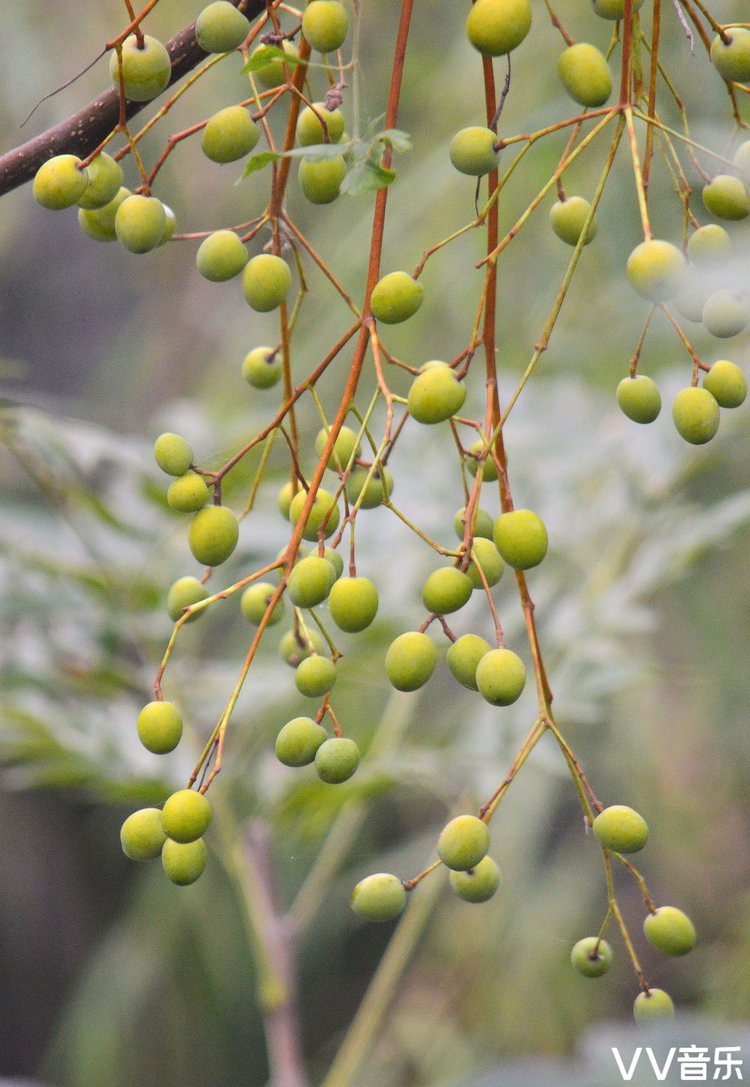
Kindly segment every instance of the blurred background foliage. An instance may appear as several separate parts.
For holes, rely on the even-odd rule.
[[[311,711],[277,652],[278,628],[271,628],[231,726],[207,874],[186,890],[121,856],[118,825],[134,807],[161,800],[184,781],[234,682],[250,636],[234,595],[182,630],[165,687],[190,724],[179,751],[158,760],[141,749],[133,726],[171,632],[163,601],[172,579],[193,571],[181,518],[168,509],[150,445],[164,428],[187,434],[202,465],[219,465],[266,420],[272,396],[247,389],[238,370],[245,351],[275,335],[272,317],[249,313],[235,287],[201,282],[186,242],[141,258],[82,237],[72,213],[52,216],[35,206],[27,189],[4,196],[0,210],[1,521],[0,526],[0,852],[0,1075],[40,1074],[58,1087],[233,1087],[267,1082],[263,1006],[270,998],[247,891],[270,871],[278,911],[292,913],[302,1042],[311,1082],[331,1087],[535,1087],[619,1083],[607,1045],[635,1046],[630,1020],[635,983],[616,936],[617,965],[599,984],[583,980],[568,965],[570,945],[598,928],[607,902],[598,849],[584,835],[575,794],[556,746],[542,741],[496,814],[492,850],[504,873],[501,894],[481,908],[452,899],[439,872],[419,888],[400,926],[364,926],[348,909],[349,888],[371,870],[416,874],[433,857],[436,835],[450,813],[473,808],[496,788],[535,715],[532,692],[501,714],[455,684],[443,665],[420,694],[395,695],[384,678],[383,657],[390,638],[420,621],[419,586],[432,561],[429,549],[382,509],[361,514],[357,564],[381,589],[381,615],[369,632],[347,640],[334,699],[339,718],[368,753],[356,778],[334,790],[275,762],[272,737],[289,716]],[[560,724],[604,802],[628,802],[646,814],[653,830],[642,868],[657,901],[678,903],[694,917],[701,941],[688,961],[662,961],[638,940],[643,909],[632,883],[620,890],[649,977],[692,1014],[670,1037],[740,1045],[750,1006],[748,667],[750,502],[748,409],[726,414],[710,447],[687,447],[664,416],[648,429],[629,423],[614,406],[614,385],[626,372],[644,311],[624,283],[624,258],[640,237],[630,168],[623,147],[600,211],[598,237],[586,251],[551,346],[508,420],[506,439],[515,500],[542,512],[551,534],[550,558],[529,576]],[[426,247],[473,217],[473,184],[451,171],[445,147],[456,128],[482,120],[479,66],[461,32],[463,13],[418,3],[399,125],[413,138],[391,193],[383,268],[412,267]],[[17,126],[38,98],[83,67],[122,22],[121,5],[28,2],[3,12],[0,114],[3,150],[73,111],[106,81],[102,62],[40,108],[22,133]],[[532,352],[570,254],[546,227],[550,197],[500,261],[500,399],[508,400]],[[466,341],[480,278],[464,271],[482,252],[473,233],[435,257],[423,275],[428,298],[417,321],[388,331],[391,350],[415,363],[456,354]],[[406,429],[392,460],[396,502],[427,532],[449,545],[462,493],[455,457],[443,427]],[[239,169],[206,164],[190,140],[172,154],[157,187],[185,230],[206,230],[249,218],[265,205],[264,175],[234,185]],[[530,131],[570,113],[554,75],[559,41],[537,4],[535,31],[515,55],[503,132]],[[372,199],[354,196],[325,209],[306,209],[292,184],[289,209],[354,297],[361,292]],[[665,63],[683,92],[695,135],[720,148],[731,134],[724,87],[665,6]],[[235,556],[214,576],[227,586],[276,555],[288,532],[274,501],[289,468],[279,445]],[[382,114],[398,4],[363,4],[361,117],[347,116],[355,133]],[[293,369],[301,379],[349,324],[346,310],[313,270],[311,299],[302,309]],[[246,95],[240,58],[229,58],[184,98],[144,154],[155,154],[167,135]],[[659,380],[666,405],[690,376],[689,361],[666,322],[655,321],[642,366]],[[565,144],[563,135],[536,146],[508,190],[501,214],[505,230],[549,176]],[[655,232],[679,240],[680,216],[663,170],[652,185]],[[558,8],[572,35],[606,47],[610,26],[569,0]],[[165,39],[199,11],[201,0],[160,0],[148,28]],[[508,643],[525,656],[522,619],[510,577],[496,593]],[[567,191],[590,195],[606,148],[602,142],[571,171]],[[251,465],[232,472],[227,500],[241,509],[253,474]],[[739,280],[747,281],[748,229],[733,227]],[[453,625],[490,635],[476,601]],[[320,426],[312,402],[300,404],[303,443]],[[346,359],[320,385],[323,404],[331,407]],[[471,377],[466,414],[481,413],[483,384]],[[741,17],[739,0],[714,5],[723,22]],[[697,331],[695,348],[712,362],[717,344]],[[748,339],[731,342],[731,358],[748,363]]]

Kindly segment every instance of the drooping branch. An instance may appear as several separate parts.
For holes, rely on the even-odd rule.
[[[31,180],[42,163],[56,154],[71,153],[83,158],[94,150],[116,126],[120,118],[119,91],[114,85],[72,116],[50,129],[0,156],[0,196]],[[195,38],[195,23],[191,23],[166,43],[172,62],[171,86],[205,59],[207,54],[201,49]],[[241,8],[250,19],[265,10],[265,0],[230,0],[236,6]],[[125,114],[130,118],[151,103],[127,101]]]

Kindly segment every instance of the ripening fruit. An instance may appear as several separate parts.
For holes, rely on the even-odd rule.
[[[324,143],[325,139],[321,118],[325,123],[330,143],[338,143],[344,133],[345,127],[345,118],[339,109],[328,110],[324,103],[314,102],[314,109],[306,106],[299,114],[296,129],[296,139],[299,146],[310,146]]]
[[[423,286],[405,271],[395,271],[385,275],[376,283],[371,296],[371,312],[376,319],[387,324],[399,323],[411,317],[422,304],[424,293]]]
[[[493,538],[496,548],[504,560],[515,569],[526,570],[539,564],[545,557],[548,545],[548,538],[546,528],[540,517],[531,510],[521,509],[501,514],[494,523]]]
[[[343,574],[344,562],[340,553],[329,546],[325,546],[323,554],[323,557],[333,566],[335,578],[338,579]]]
[[[679,292],[686,267],[686,261],[681,251],[675,246],[667,241],[656,239],[649,239],[637,245],[628,258],[626,267],[627,275],[632,287],[640,296],[652,301],[664,301],[673,297]]]
[[[176,621],[181,618],[184,609],[207,598],[209,594],[205,587],[196,577],[187,576],[176,580],[169,589],[166,602],[167,613],[172,620]],[[185,622],[192,622],[204,614],[206,609],[202,609],[190,615]]]
[[[497,168],[501,154],[495,147],[498,141],[497,133],[488,128],[480,126],[469,126],[456,133],[449,146],[449,154],[450,160],[455,169],[470,176],[482,176]]]
[[[719,174],[714,177],[711,182],[704,186],[702,193],[703,202],[707,210],[718,218],[730,221],[738,221],[748,217],[750,213],[750,199],[742,179],[734,175],[726,174]]]
[[[418,422],[429,425],[444,421],[452,417],[463,405],[466,395],[466,388],[457,378],[452,368],[446,364],[442,363],[421,371],[413,381],[408,394],[407,405],[410,415]]]
[[[351,633],[360,632],[370,625],[376,616],[379,603],[377,589],[372,581],[365,577],[340,577],[331,588],[328,603],[330,614],[336,625],[343,631]]]
[[[489,831],[485,822],[473,815],[461,815],[451,820],[440,833],[437,846],[438,855],[447,868],[456,871],[466,871],[475,867],[487,853],[490,841]]]
[[[286,63],[282,57],[270,56],[268,62],[254,72],[254,76],[258,83],[269,90],[278,87],[287,82],[287,71],[290,79],[293,76],[295,65]],[[285,39],[281,44],[275,47],[281,49],[291,61],[297,60],[299,55],[297,48],[290,42]],[[258,60],[266,53],[270,52],[270,47],[261,44],[251,53],[250,60]]]
[[[370,477],[370,468],[362,466],[354,466],[349,475],[345,486],[346,496],[351,506],[359,502],[360,508],[371,509],[383,504],[385,498],[391,495],[394,483],[392,474],[387,467],[375,468]]]
[[[479,537],[474,539],[471,551],[472,560],[469,565],[466,572],[471,580],[474,589],[478,590],[484,588],[482,573],[489,587],[496,585],[500,580],[504,572],[505,564],[493,541]]]
[[[612,950],[610,944],[596,936],[582,938],[573,946],[570,957],[572,965],[582,976],[590,978],[600,977],[609,970],[612,960]]]
[[[663,906],[648,914],[644,921],[643,928],[647,940],[655,949],[669,956],[681,956],[691,951],[695,945],[697,937],[695,929],[689,917],[680,909],[670,906]]]
[[[291,272],[287,263],[281,258],[272,254],[263,253],[251,258],[245,266],[242,276],[242,285],[245,299],[250,307],[259,312],[268,312],[278,308],[288,295],[291,285]]]
[[[730,236],[722,226],[712,223],[699,228],[693,232],[687,243],[687,255],[692,264],[699,268],[713,269],[726,263],[732,254],[732,244]]]
[[[130,34],[121,45],[121,61],[116,50],[112,52],[109,65],[110,75],[116,87],[120,87],[121,76],[125,98],[137,102],[149,101],[158,96],[168,86],[171,76],[171,59],[165,46],[157,39],[147,34],[143,35],[143,46],[139,47],[135,34]]]
[[[260,131],[245,106],[233,105],[220,110],[209,119],[204,128],[201,139],[201,148],[206,157],[212,161],[221,164],[229,163],[238,160],[253,150],[259,139]]]
[[[234,5],[225,0],[215,0],[199,13],[195,26],[195,36],[198,44],[206,53],[226,53],[239,47],[247,37],[250,31],[250,21]]]
[[[309,717],[296,717],[283,726],[276,739],[275,746],[275,754],[279,761],[290,767],[300,767],[308,765],[314,761],[317,750],[327,738],[326,730]]]
[[[222,282],[233,278],[240,274],[248,261],[248,254],[244,244],[234,230],[220,229],[207,236],[200,245],[196,254],[196,266],[199,273],[211,282]]]
[[[468,689],[477,690],[476,672],[479,662],[487,653],[491,651],[492,647],[485,639],[477,635],[469,633],[461,636],[451,644],[446,653],[446,662],[450,671],[457,681]]]
[[[325,524],[324,537],[329,538],[335,531],[339,523],[340,513],[334,495],[320,487],[317,492],[303,532],[303,538],[309,541],[317,540],[321,527]],[[307,491],[301,490],[292,499],[289,510],[289,520],[294,526],[298,521],[307,497]]]
[[[474,538],[479,537],[491,540],[493,536],[494,520],[490,514],[478,507],[475,511],[473,530]],[[465,533],[465,523],[466,507],[462,507],[454,516],[454,531],[459,540],[463,540]]]
[[[202,836],[211,822],[213,813],[211,803],[205,795],[192,788],[185,788],[175,792],[166,800],[162,810],[162,826],[168,837],[174,841],[182,843],[193,842]]]
[[[401,881],[394,875],[386,873],[376,873],[365,878],[354,887],[351,897],[351,908],[366,920],[383,922],[392,920],[402,913],[406,903],[406,892]]]
[[[124,853],[131,860],[140,861],[152,859],[159,856],[166,839],[166,835],[161,824],[161,812],[158,808],[148,807],[134,812],[125,820],[121,828],[120,835],[121,845]]]
[[[346,426],[342,426],[336,438],[327,462],[327,467],[335,471],[344,469],[352,459],[358,456],[360,451],[360,446],[357,432]],[[315,450],[318,456],[321,456],[328,440],[330,431],[324,428],[317,433],[315,441]]]
[[[633,853],[643,848],[647,842],[649,831],[647,823],[639,813],[626,805],[613,805],[604,809],[595,818],[592,825],[595,837],[602,847],[621,853]]]
[[[35,175],[32,186],[32,192],[36,202],[49,210],[62,210],[75,204],[84,194],[89,182],[87,168],[80,169],[81,159],[71,154],[62,154],[50,158],[40,166]]]
[[[491,650],[482,656],[478,663],[475,676],[477,687],[482,697],[491,704],[497,706],[507,706],[517,701],[523,691],[526,681],[526,669],[520,657],[510,650],[497,648]]]
[[[300,632],[289,630],[283,636],[279,644],[279,655],[290,667],[297,668],[301,662],[314,654],[322,655],[326,649],[325,640],[318,630],[313,628],[307,630],[306,637]]]
[[[181,738],[183,730],[183,722],[181,716],[173,703],[164,701],[152,701],[142,708],[137,719],[137,730],[140,741],[146,749],[156,754],[164,754],[170,752],[176,748]]]
[[[191,552],[198,562],[207,566],[217,566],[224,562],[234,551],[239,537],[239,527],[236,516],[226,506],[206,506],[194,515],[188,531],[188,541]]]
[[[714,437],[718,429],[720,420],[719,405],[707,388],[689,387],[679,391],[673,402],[672,411],[674,424],[680,436],[693,445],[705,444]]]
[[[188,885],[196,881],[205,869],[207,858],[207,848],[202,838],[186,843],[181,843],[170,839],[166,840],[161,852],[162,865],[165,873],[170,881],[178,885]]]
[[[465,871],[452,870],[449,874],[450,885],[455,893],[465,901],[473,903],[485,902],[494,896],[499,887],[501,876],[499,867],[491,857],[485,855],[475,866]]]
[[[157,464],[162,471],[169,475],[177,477],[184,475],[189,469],[193,460],[193,450],[189,443],[182,436],[169,432],[165,432],[158,436],[154,444],[154,456]]]
[[[360,752],[357,744],[353,740],[343,737],[334,737],[324,741],[316,752],[314,761],[317,774],[325,782],[331,784],[341,783],[352,777],[360,763]]]
[[[573,246],[577,245],[583,231],[585,222],[590,212],[591,208],[590,202],[579,196],[571,196],[562,201],[557,201],[550,210],[549,216],[550,224],[554,233],[567,244]],[[584,245],[589,244],[596,234],[597,228],[596,220],[592,219],[587,230]]]
[[[433,673],[437,659],[437,651],[434,643],[427,634],[419,632],[406,632],[395,639],[390,645],[386,653],[385,666],[389,681],[399,691],[413,691],[422,687]]]
[[[123,185],[123,170],[117,161],[105,152],[100,152],[88,165],[84,172],[88,177],[88,183],[85,190],[77,202],[78,206],[83,209],[90,210],[100,209],[109,204],[117,195]]]
[[[318,555],[308,555],[297,562],[289,575],[287,587],[290,598],[295,606],[303,608],[312,608],[323,602],[328,596],[335,581],[335,572],[333,566],[324,558]]]
[[[713,363],[708,372],[703,379],[703,388],[708,390],[715,398],[720,407],[727,408],[734,408],[740,406],[745,400],[747,393],[747,383],[744,373],[741,368],[734,363],[726,360],[720,360]]]
[[[593,11],[602,18],[613,21],[622,19],[624,14],[624,0],[591,0]],[[644,0],[633,0],[632,11],[636,12],[643,6]]]
[[[240,600],[241,611],[245,619],[254,626],[258,626],[265,615],[276,588],[273,584],[266,582],[256,582],[245,589]],[[282,597],[276,603],[267,620],[267,625],[274,625],[282,619],[285,613],[285,605]]]
[[[322,53],[332,52],[340,48],[348,35],[349,23],[347,11],[338,0],[311,0],[302,15],[302,33],[312,48]]]
[[[450,614],[458,610],[466,604],[470,597],[474,588],[471,578],[465,573],[454,566],[446,566],[438,569],[429,574],[422,587],[422,598],[424,606],[429,612],[440,615]]]
[[[281,377],[282,371],[282,356],[280,350],[269,347],[264,346],[253,349],[245,355],[242,365],[242,374],[245,380],[253,387],[261,389],[267,389],[277,384]]]
[[[484,440],[480,438],[472,443],[465,458],[466,465],[471,475],[476,477],[480,469],[480,458],[484,458],[481,462],[482,482],[495,482],[498,478],[498,471],[496,463],[488,450]]]
[[[194,512],[204,507],[208,499],[209,490],[204,478],[196,472],[190,471],[174,480],[167,489],[167,502],[172,509],[181,512]]]
[[[336,666],[332,660],[319,654],[314,654],[301,661],[295,671],[294,681],[298,691],[307,697],[318,698],[329,692],[334,686],[337,676]]]
[[[115,218],[115,231],[117,238],[123,246],[131,252],[139,254],[150,251],[160,245],[167,225],[167,218],[164,206],[160,200],[155,197],[136,194],[126,198],[118,208]]]
[[[652,422],[658,417],[661,409],[661,396],[657,384],[649,377],[645,375],[626,376],[619,382],[616,392],[617,403],[624,414],[634,422],[645,424]]]
[[[578,43],[568,47],[558,58],[558,73],[565,89],[573,100],[586,107],[595,107],[603,105],[611,95],[613,84],[611,72],[606,59],[599,49],[589,43]]]
[[[723,79],[730,82],[747,83],[750,79],[750,30],[742,27],[729,27],[724,29],[728,41],[723,41],[720,34],[715,37],[710,48],[710,59]]]
[[[482,54],[488,56],[498,56],[507,54],[517,47],[525,38],[531,26],[532,12],[529,0],[476,0],[467,18],[465,26],[467,36],[471,44]]]
[[[347,171],[346,163],[342,155],[338,155],[333,158],[326,158],[315,162],[305,158],[300,162],[298,174],[298,182],[303,196],[312,203],[320,205],[331,203],[340,195],[340,188]]]
[[[109,203],[101,207],[91,209],[79,208],[78,215],[79,226],[83,232],[95,241],[104,242],[116,241],[115,220],[118,209],[125,199],[132,195],[131,191],[123,186]]]
[[[635,1019],[639,1023],[649,1022],[653,1020],[661,1020],[673,1017],[674,1013],[674,1007],[672,999],[665,991],[652,987],[648,992],[642,991],[635,999],[633,1009]]]
[[[737,335],[744,331],[750,321],[750,301],[747,295],[740,291],[729,289],[719,289],[711,294],[707,299],[703,309],[702,318],[704,326],[710,334],[719,338],[729,338]]]

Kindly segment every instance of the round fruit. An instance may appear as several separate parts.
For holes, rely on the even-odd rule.
[[[592,825],[595,837],[602,847],[621,853],[630,853],[637,852],[645,846],[649,832],[647,823],[639,813],[626,805],[613,805],[606,808],[595,817]]]
[[[263,253],[251,258],[245,266],[242,275],[242,285],[245,299],[251,308],[259,312],[268,312],[277,308],[285,301],[291,286],[291,273],[288,265],[283,259],[272,254]]]
[[[195,26],[195,36],[198,44],[206,53],[226,53],[239,47],[246,39],[250,31],[250,21],[232,4],[225,0],[215,0],[199,13]]]
[[[335,578],[338,579],[342,575],[344,567],[344,562],[341,554],[330,546],[324,547],[323,557],[333,566]]]
[[[496,706],[507,706],[517,701],[523,691],[526,681],[526,669],[520,657],[510,650],[497,648],[491,650],[482,656],[478,663],[475,676],[477,688],[485,700]]]
[[[207,848],[202,838],[186,843],[182,843],[169,839],[165,841],[161,854],[162,864],[165,873],[170,881],[178,885],[188,885],[196,881],[205,869],[207,858]]]
[[[591,207],[590,202],[579,196],[571,196],[562,201],[557,201],[550,210],[549,218],[552,229],[557,236],[567,244],[573,246],[577,245],[583,231],[586,220],[590,213]],[[587,230],[584,245],[589,244],[594,237],[597,229],[596,221],[592,218]]]
[[[591,0],[593,11],[602,18],[613,21],[622,19],[624,14],[624,0]],[[633,0],[632,8],[633,12],[637,11],[643,6],[644,0]]]
[[[493,540],[498,551],[504,560],[515,569],[524,570],[531,568],[541,563],[547,553],[548,539],[546,528],[540,517],[531,510],[520,509],[501,514],[495,521],[493,529]]]
[[[467,36],[471,44],[482,54],[488,56],[499,56],[509,53],[523,41],[531,27],[532,13],[530,0],[476,0],[467,18],[465,27]]]
[[[450,614],[464,606],[472,594],[473,586],[471,578],[464,572],[453,566],[446,566],[432,572],[425,581],[422,590],[422,599],[425,607],[429,612],[440,615]]]
[[[139,861],[152,859],[160,855],[163,846],[166,840],[166,835],[161,824],[161,811],[153,807],[147,807],[132,813],[123,823],[120,833],[121,846],[126,856],[132,860]]]
[[[358,746],[353,740],[343,737],[334,737],[324,741],[318,749],[315,755],[315,768],[318,775],[324,782],[331,784],[341,783],[352,777],[360,763],[360,752]]]
[[[595,107],[603,105],[611,95],[613,85],[611,72],[605,56],[594,46],[588,43],[578,43],[568,47],[558,58],[558,74],[567,92],[573,100],[586,107]]]
[[[582,938],[573,946],[570,957],[572,965],[584,977],[593,978],[601,976],[609,970],[612,960],[612,949],[608,943],[596,936]]]
[[[340,195],[340,186],[347,172],[347,167],[343,156],[337,156],[333,158],[314,161],[303,159],[299,165],[298,178],[300,189],[304,197],[312,203],[321,205],[333,202]]]
[[[302,33],[312,48],[322,53],[327,53],[339,49],[347,37],[349,26],[348,14],[339,0],[311,0],[302,15]]]
[[[279,645],[279,654],[284,661],[292,667],[297,668],[301,662],[314,654],[322,655],[326,649],[326,644],[322,635],[315,628],[307,631],[306,637],[300,632],[289,630],[283,636]]]
[[[482,176],[497,168],[501,154],[495,147],[498,141],[497,133],[488,128],[480,126],[470,126],[459,131],[452,139],[449,148],[450,161],[456,170],[470,176]]]
[[[207,566],[216,566],[226,561],[235,549],[239,536],[239,527],[236,516],[225,506],[207,506],[194,515],[188,531],[188,541],[191,552],[198,562]]]
[[[261,389],[270,388],[277,384],[281,377],[282,371],[282,357],[280,352],[270,347],[263,346],[252,349],[245,357],[242,364],[242,374],[245,380],[253,387]]]
[[[407,632],[397,637],[390,645],[386,653],[385,666],[389,681],[399,691],[413,691],[422,687],[433,673],[437,659],[436,647],[428,635],[420,632]]]
[[[245,106],[233,105],[220,110],[209,119],[203,130],[201,141],[202,151],[211,161],[222,164],[238,160],[253,150],[259,141],[260,131]]]
[[[327,462],[327,467],[335,471],[339,471],[345,468],[351,460],[359,455],[360,447],[357,433],[347,426],[342,426],[340,431],[335,441]],[[315,452],[321,457],[329,436],[329,431],[324,428],[317,433],[315,441]]]
[[[425,424],[436,424],[452,417],[463,405],[466,395],[466,386],[459,382],[452,368],[445,364],[441,364],[422,371],[414,380],[409,390],[407,404],[410,415],[418,422]]]
[[[275,750],[276,757],[285,765],[292,767],[300,767],[308,765],[314,761],[318,749],[327,738],[326,730],[309,717],[296,717],[283,726],[276,739]]]
[[[686,266],[685,258],[679,249],[667,241],[656,239],[649,239],[637,245],[628,258],[626,268],[627,274],[632,287],[642,297],[655,302],[663,301],[673,297],[679,292]]]
[[[162,471],[169,475],[177,477],[184,475],[189,469],[193,460],[193,451],[191,446],[182,436],[169,432],[164,432],[154,442],[154,456],[157,464]]]
[[[271,55],[267,63],[263,65],[254,72],[255,79],[264,87],[270,89],[278,87],[287,82],[287,71],[291,79],[295,65],[287,64],[284,58]],[[287,40],[283,40],[280,47],[285,55],[292,61],[297,60],[299,55],[296,47]],[[265,54],[270,52],[270,47],[261,44],[252,53],[250,59],[258,61]]]
[[[650,377],[643,375],[623,378],[618,384],[616,392],[617,403],[624,414],[634,422],[645,424],[652,422],[658,417],[661,409],[661,397],[659,389],[655,382]]]
[[[100,152],[89,164],[84,172],[88,175],[88,183],[86,189],[77,201],[78,206],[83,209],[92,210],[99,209],[107,205],[116,197],[122,186],[123,180],[123,172],[118,162],[105,152]]]
[[[345,489],[348,500],[351,506],[359,502],[360,508],[371,509],[383,504],[386,498],[391,494],[393,487],[393,475],[387,467],[377,468],[370,474],[370,469],[363,466],[355,466],[348,476]]]
[[[334,686],[337,674],[334,662],[328,658],[318,654],[314,654],[301,661],[296,669],[294,680],[298,691],[307,697],[316,698],[328,693]]]
[[[152,701],[142,708],[137,719],[137,730],[139,738],[144,747],[153,753],[162,754],[170,752],[176,748],[181,738],[183,730],[183,722],[181,716],[173,703],[164,701]]]
[[[171,61],[168,51],[161,41],[145,33],[140,47],[135,35],[131,33],[122,44],[120,58],[116,50],[112,52],[109,65],[110,75],[116,87],[120,88],[121,80],[125,98],[137,102],[149,101],[158,96],[168,86],[171,76]]]
[[[328,603],[331,616],[338,627],[343,631],[353,633],[360,632],[370,625],[376,616],[379,602],[377,590],[373,582],[365,577],[341,577],[331,588]]]
[[[491,857],[485,856],[472,868],[465,871],[450,871],[449,876],[451,887],[458,896],[464,900],[473,903],[480,903],[489,900],[496,892],[499,886],[501,876],[499,867]]]
[[[175,581],[168,591],[166,604],[168,616],[174,621],[180,619],[185,608],[207,598],[208,592],[205,587],[196,577],[186,576]],[[205,608],[190,615],[186,621],[191,623],[205,613]]]
[[[487,824],[477,817],[470,815],[461,815],[451,820],[441,831],[437,846],[438,855],[447,868],[456,871],[467,871],[476,867],[486,854],[489,847],[490,837]]]
[[[354,887],[351,897],[351,906],[354,911],[367,920],[382,922],[389,921],[401,914],[406,904],[406,892],[402,883],[395,875],[384,873],[376,873],[365,878]]]
[[[405,271],[396,271],[387,274],[378,281],[373,289],[370,302],[372,314],[377,320],[387,324],[399,323],[411,317],[422,304],[424,293],[423,286]]]
[[[721,34],[715,37],[710,48],[710,59],[723,79],[732,82],[747,83],[750,79],[750,30],[742,27],[725,27],[726,41],[722,40]]]
[[[131,252],[138,254],[148,252],[160,245],[167,225],[167,218],[164,206],[161,201],[154,197],[135,194],[128,197],[120,204],[115,217],[115,231],[117,238],[123,246]]]
[[[295,606],[303,608],[312,608],[323,602],[328,596],[335,581],[335,572],[331,564],[324,558],[317,555],[308,555],[297,562],[290,573],[287,586],[290,598]]]
[[[248,261],[248,255],[245,246],[237,234],[233,230],[224,229],[213,232],[204,239],[198,249],[196,256],[196,266],[199,273],[211,282],[222,282],[233,278],[240,274]]]
[[[330,143],[338,143],[344,133],[345,125],[344,116],[339,109],[328,110],[324,103],[316,102],[312,108],[306,107],[300,112],[296,128],[296,141],[301,146],[310,146],[325,143],[322,119],[325,123]]]
[[[672,412],[674,424],[681,437],[692,444],[705,444],[714,437],[718,429],[720,420],[719,405],[707,388],[689,387],[680,391],[673,401]]]
[[[484,588],[483,576],[487,584],[491,587],[499,582],[504,572],[505,566],[504,562],[493,542],[480,537],[474,540],[471,551],[472,559],[466,571],[472,582],[473,587],[478,590]]]
[[[498,478],[498,469],[495,461],[488,451],[484,440],[480,438],[473,442],[468,451],[465,462],[470,474],[476,477],[481,468],[483,482],[495,482]]]
[[[125,199],[132,195],[131,191],[125,187],[121,187],[113,199],[107,204],[102,207],[91,209],[79,208],[78,215],[79,225],[83,232],[95,241],[104,242],[116,241],[115,220],[118,209]]]
[[[473,531],[474,538],[479,537],[491,540],[493,536],[494,521],[491,515],[480,508],[475,511]],[[454,516],[454,531],[459,540],[463,540],[465,533],[465,523],[466,507],[462,507]]]
[[[740,175],[746,183],[750,183],[750,140],[746,140],[736,148],[733,158],[733,162]]]
[[[167,489],[167,501],[170,507],[179,512],[194,512],[204,507],[208,499],[209,490],[204,478],[196,472],[188,471],[188,472],[174,480]]]
[[[681,956],[691,951],[695,945],[697,937],[695,929],[689,917],[680,909],[670,906],[663,906],[648,914],[644,921],[643,928],[647,940],[655,949],[669,956]]]
[[[750,215],[750,199],[742,179],[734,175],[721,174],[716,176],[703,188],[702,195],[703,202],[707,210],[718,218],[731,221],[737,221],[746,218]]]
[[[723,359],[713,363],[703,380],[703,388],[708,390],[722,408],[734,408],[740,406],[745,400],[747,393],[747,381],[741,368],[732,362]]]
[[[202,836],[210,824],[213,812],[211,804],[205,795],[193,789],[185,788],[172,794],[166,801],[162,810],[162,826],[168,837],[174,841],[184,843],[196,841]]]
[[[258,626],[265,615],[276,588],[273,584],[265,582],[256,582],[245,589],[240,600],[241,611],[246,620],[254,626]],[[267,620],[267,625],[274,625],[282,619],[285,613],[285,605],[282,597],[276,603]]]
[[[635,999],[633,1010],[636,1021],[642,1023],[670,1018],[674,1015],[674,1007],[672,999],[664,990],[652,988],[647,992],[641,992]]]
[[[747,295],[740,291],[728,289],[719,289],[711,294],[706,301],[703,309],[702,318],[704,326],[710,334],[719,338],[730,338],[739,334],[744,331],[750,321],[750,301]]]
[[[303,532],[303,538],[309,541],[317,540],[321,528],[325,523],[324,534],[325,538],[329,538],[335,531],[339,523],[340,513],[334,495],[320,487],[317,492]],[[289,519],[294,526],[300,518],[308,493],[301,489],[293,498],[289,510]]]
[[[476,672],[479,662],[493,647],[483,638],[477,635],[469,633],[461,636],[451,644],[446,653],[446,662],[453,676],[467,689],[477,690]]]
[[[35,175],[32,186],[32,192],[36,202],[49,210],[61,210],[73,205],[82,198],[89,183],[89,176],[86,168],[81,168],[81,159],[71,154],[62,154],[50,158],[40,166]]]
[[[711,269],[726,263],[732,252],[732,244],[730,236],[724,228],[717,224],[710,224],[696,229],[687,242],[687,254],[689,259],[696,267]]]

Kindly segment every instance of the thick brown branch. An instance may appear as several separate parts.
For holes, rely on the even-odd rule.
[[[111,87],[82,109],[61,123],[8,152],[0,157],[0,196],[31,180],[42,163],[56,154],[71,153],[83,158],[92,152],[116,126],[119,120],[119,94],[117,88]],[[196,41],[193,22],[166,43],[172,62],[171,86],[207,57]],[[248,17],[253,18],[265,9],[264,0],[249,0],[243,5],[241,0],[230,0],[236,6],[241,6]],[[148,104],[127,101],[126,112],[128,118],[136,114]]]

